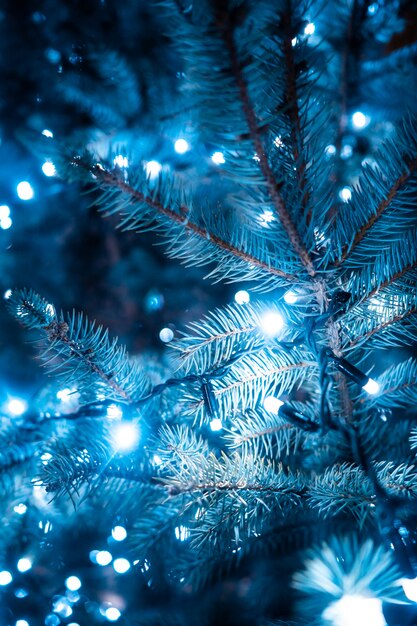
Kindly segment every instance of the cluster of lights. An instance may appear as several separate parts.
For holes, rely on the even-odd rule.
[[[1,229],[6,230],[10,228],[12,224],[12,221],[10,215],[10,209],[8,205],[1,205],[0,208],[0,227]]]

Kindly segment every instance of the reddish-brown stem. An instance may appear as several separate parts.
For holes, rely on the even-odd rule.
[[[351,341],[349,345],[351,348],[355,346],[364,339],[368,339],[385,328],[402,320],[409,316],[417,313],[417,308],[412,308],[403,313],[398,315],[387,321],[374,328],[363,335],[359,336],[353,341]]]

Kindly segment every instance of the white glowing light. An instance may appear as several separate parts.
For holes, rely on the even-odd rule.
[[[166,327],[160,330],[159,336],[160,340],[165,343],[169,343],[174,338],[174,334],[171,328]]]
[[[336,153],[336,148],[332,143],[325,148],[325,151],[326,155],[331,156],[335,155]]]
[[[286,303],[291,305],[296,303],[298,298],[296,293],[294,291],[290,290],[284,294],[284,300]]]
[[[190,148],[190,146],[188,142],[184,139],[180,138],[175,141],[174,147],[175,151],[179,154],[183,154],[187,152]]]
[[[109,564],[112,560],[112,556],[110,552],[105,550],[101,550],[103,551],[98,551],[96,555],[95,556],[95,561],[97,564],[101,566],[105,566]]]
[[[50,453],[46,452],[42,454],[40,458],[41,458],[42,464],[47,465],[52,458],[52,456]]]
[[[24,515],[27,511],[27,506],[23,503],[19,503],[19,504],[14,506],[14,507],[13,511],[19,515]]]
[[[304,31],[304,32],[306,35],[310,35],[314,34],[315,30],[315,24],[313,23],[308,23],[305,28]]]
[[[380,386],[377,381],[376,381],[371,378],[369,378],[367,382],[363,387],[364,390],[371,395],[375,395],[379,392]]]
[[[120,168],[127,168],[129,164],[128,159],[127,157],[120,154],[118,155],[116,155],[113,160],[114,165]]]
[[[10,216],[10,207],[7,205],[0,205],[0,220],[2,220]]]
[[[150,160],[152,161],[147,162],[145,168],[146,173],[147,177],[151,179],[151,180],[157,178],[162,169],[162,165],[158,162],[154,160]]]
[[[49,138],[53,138],[53,132],[48,129],[44,129],[42,132],[42,135]]]
[[[27,406],[27,402],[22,399],[16,398],[11,398],[7,403],[7,408],[9,413],[15,416],[19,416],[23,414],[27,409],[28,405]]]
[[[30,559],[24,557],[19,559],[17,563],[17,567],[18,571],[22,572],[22,573],[27,571],[31,569],[32,567],[32,563]]]
[[[74,389],[66,388],[59,390],[56,395],[57,399],[61,400],[63,402],[68,402],[72,399],[72,395],[75,391]]]
[[[281,137],[280,136],[276,136],[273,142],[275,146],[275,147],[279,148],[283,147],[284,143]]]
[[[269,210],[265,210],[260,216],[259,219],[261,223],[262,226],[267,227],[269,223],[275,220],[274,216],[273,211],[268,209]]]
[[[67,625],[68,626],[80,626],[78,623],[72,622]]]
[[[163,465],[162,464],[163,462],[161,458],[158,454],[154,454],[153,457],[153,463],[157,466]]]
[[[243,290],[239,290],[235,295],[234,298],[237,304],[241,305],[249,303],[250,299],[250,295],[247,291]]]
[[[362,129],[366,127],[369,123],[369,119],[364,113],[360,111],[356,111],[352,116],[352,122],[355,128],[360,129]]]
[[[53,603],[53,609],[54,613],[56,613],[61,617],[66,618],[72,615],[73,611],[67,598],[62,596],[56,599]],[[58,624],[61,622],[55,622]]]
[[[9,217],[5,217],[0,220],[0,227],[4,230],[5,230],[9,229],[12,225],[12,219]]]
[[[8,299],[10,298],[12,294],[12,290],[11,289],[7,289],[4,293],[3,295],[4,299]]]
[[[124,574],[125,573],[129,570],[131,566],[129,561],[127,559],[123,558],[116,558],[113,563],[113,567],[116,572],[120,574]]]
[[[215,418],[210,421],[210,427],[212,431],[218,431],[222,429],[222,423],[221,419],[217,418]]]
[[[278,414],[281,407],[284,403],[283,401],[279,399],[274,396],[267,396],[264,398],[263,405],[265,410],[269,412],[274,414]]]
[[[284,325],[284,320],[282,316],[278,312],[272,311],[266,311],[260,319],[260,327],[264,334],[270,337],[274,337],[278,335],[282,329]]]
[[[121,612],[115,607],[110,607],[106,609],[105,614],[106,618],[110,621],[116,621],[120,618],[121,614]]]
[[[106,410],[107,416],[111,419],[120,420],[123,416],[123,412],[121,408],[118,405],[114,404],[110,404],[107,408],[107,412]]]
[[[339,193],[339,197],[345,202],[347,202],[351,199],[352,195],[351,189],[348,187],[344,187],[346,188],[342,188]]]
[[[405,594],[409,600],[413,602],[417,602],[417,578],[411,579],[405,578],[401,580],[401,583]]]
[[[22,619],[18,619],[15,624],[15,626],[29,626],[29,622],[26,621],[28,620]]]
[[[65,585],[69,591],[76,591],[81,588],[82,584],[80,579],[77,576],[73,575],[68,577],[65,581]]]
[[[122,526],[118,525],[113,528],[111,533],[114,540],[119,541],[123,541],[127,536],[127,532],[125,528]]]
[[[212,154],[211,159],[216,165],[220,165],[225,163],[225,160],[223,152],[217,151]]]
[[[31,200],[34,196],[34,191],[31,185],[28,181],[21,181],[17,186],[17,191],[18,197],[22,200],[26,201]]]
[[[190,535],[190,529],[182,525],[180,526],[175,528],[175,537],[180,541],[185,541]]]
[[[351,157],[353,153],[353,149],[351,145],[347,144],[342,147],[340,155],[342,159],[347,159]]]
[[[294,37],[291,41],[292,46],[295,47],[298,41],[297,37]]]
[[[54,165],[51,161],[45,161],[42,166],[42,171],[46,177],[52,177],[56,175],[56,169]]]
[[[117,422],[114,426],[112,431],[114,446],[117,451],[121,450],[126,451],[133,450],[139,441],[140,435],[139,427],[134,422]]]
[[[5,586],[11,583],[13,578],[10,572],[6,570],[2,570],[4,571],[0,571],[0,584],[1,586]]]
[[[329,622],[333,626],[386,626],[386,622],[383,613],[381,600],[375,598],[358,595],[347,595],[328,606],[323,612],[322,617]]]

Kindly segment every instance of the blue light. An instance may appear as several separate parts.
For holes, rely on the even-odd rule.
[[[116,572],[116,573],[123,574],[127,572],[130,568],[131,567],[130,563],[127,559],[123,558],[116,558],[113,563],[113,567]]]
[[[105,614],[106,618],[110,621],[117,621],[120,617],[121,616],[121,612],[115,607],[110,607],[106,609]]]
[[[171,328],[166,327],[160,330],[159,337],[162,342],[167,343],[171,342],[174,337],[174,334]]]
[[[5,217],[0,220],[0,227],[4,230],[5,230],[9,229],[12,225],[12,219],[9,217]]]
[[[19,416],[21,415],[27,410],[28,406],[26,401],[22,399],[18,398],[11,398],[7,403],[7,409],[10,414],[15,416]]]
[[[65,585],[69,591],[76,591],[81,588],[82,584],[80,579],[77,576],[73,575],[68,577],[65,581]]]
[[[250,294],[245,290],[239,290],[234,296],[235,302],[240,305],[241,305],[249,303],[250,299]]]
[[[10,216],[10,207],[7,205],[0,205],[0,220],[2,220]]]
[[[123,526],[117,525],[112,530],[112,536],[115,541],[121,541],[125,540],[127,536],[127,532],[125,528]]]
[[[46,177],[52,177],[56,175],[56,169],[54,165],[51,161],[45,161],[42,166],[42,171]]]
[[[9,571],[5,570],[1,571],[0,572],[0,584],[1,586],[5,586],[11,583],[13,579],[11,574]]]
[[[369,119],[364,113],[360,111],[356,111],[352,116],[352,122],[354,127],[358,129],[362,129],[366,127],[369,123]]]
[[[184,139],[180,138],[175,141],[174,147],[175,151],[179,154],[183,154],[187,152],[190,148],[190,146],[188,142]]]
[[[21,181],[17,186],[17,194],[20,199],[26,201],[31,200],[34,196],[34,192],[33,188],[29,182],[27,181]]]
[[[284,319],[278,312],[274,311],[266,311],[262,316],[259,323],[260,327],[264,334],[270,337],[274,337],[278,335],[281,331],[284,325]]]
[[[17,570],[23,573],[30,570],[32,567],[32,563],[29,558],[22,557],[24,558],[19,559],[17,563]]]
[[[211,159],[216,165],[220,165],[225,163],[225,160],[223,152],[217,151],[212,154]]]
[[[112,429],[113,442],[113,446],[116,452],[121,451],[130,451],[136,448],[136,446],[140,438],[140,431],[138,426],[136,423],[125,421],[115,422]]]
[[[102,550],[104,551],[98,551],[96,555],[95,556],[95,561],[98,565],[103,566],[105,566],[109,564],[112,560],[112,556],[110,552],[106,551]],[[91,552],[90,554],[90,558],[92,561],[91,556]]]

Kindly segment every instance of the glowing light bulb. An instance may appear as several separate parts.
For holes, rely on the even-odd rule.
[[[400,580],[405,594],[409,600],[413,602],[417,602],[417,578],[411,579],[405,578]]]
[[[105,566],[109,564],[112,560],[112,556],[110,552],[105,550],[101,550],[103,551],[98,551],[95,555],[95,561],[98,565],[103,566]],[[91,559],[91,554],[90,557]]]
[[[106,618],[110,621],[117,621],[120,617],[121,616],[121,612],[115,607],[110,607],[106,609],[105,614]]]
[[[116,451],[129,451],[135,449],[136,446],[140,438],[140,431],[137,423],[127,422],[117,422],[112,429],[114,447]]]
[[[221,419],[217,418],[215,418],[210,421],[210,427],[212,431],[218,431],[222,429],[222,423]]]
[[[329,605],[323,612],[322,617],[329,622],[333,626],[371,626],[386,626],[386,622],[383,613],[381,600],[375,598],[358,595],[346,595]]]
[[[5,217],[0,220],[0,227],[4,230],[5,230],[9,229],[12,225],[12,219],[9,217]]]
[[[42,131],[42,135],[49,138],[53,138],[53,133],[52,131],[48,129],[45,129]]]
[[[339,197],[345,202],[347,202],[351,199],[352,195],[351,189],[348,187],[344,187],[346,188],[342,188],[339,193]]]
[[[127,536],[127,532],[125,528],[123,526],[117,525],[112,529],[111,533],[114,540],[119,541],[123,541]]]
[[[166,327],[160,330],[159,336],[160,340],[165,343],[169,343],[174,338],[174,334],[171,328]]]
[[[278,398],[274,396],[267,396],[264,398],[263,405],[264,409],[269,412],[277,415],[279,412],[279,410],[284,403],[283,401]]]
[[[129,164],[128,159],[127,157],[120,154],[114,157],[113,161],[114,165],[122,169],[123,168],[127,168]]]
[[[110,404],[107,408],[107,412],[106,410],[107,416],[111,419],[120,420],[123,416],[123,412],[121,408],[118,405],[114,404]]]
[[[27,410],[28,406],[27,402],[22,399],[18,398],[11,398],[7,403],[7,409],[9,413],[15,416],[19,416],[21,415]]]
[[[286,303],[291,305],[296,303],[298,298],[296,293],[294,291],[290,290],[284,294],[284,300]]]
[[[276,148],[280,148],[284,146],[284,143],[280,135],[276,136],[273,142]]]
[[[17,194],[20,199],[26,201],[31,200],[34,196],[34,191],[31,185],[28,181],[21,181],[17,186]]]
[[[369,119],[364,113],[360,111],[356,111],[352,116],[352,122],[354,127],[358,129],[362,129],[366,127],[369,123]]]
[[[27,506],[23,503],[19,503],[19,504],[14,506],[14,507],[13,511],[19,515],[24,515],[27,511]]]
[[[217,151],[212,154],[211,159],[216,165],[220,165],[225,163],[225,160],[223,152]]]
[[[284,325],[284,319],[278,312],[274,311],[268,311],[261,316],[259,325],[264,334],[270,337],[274,337],[278,335],[282,329]]]
[[[237,304],[241,305],[249,303],[250,299],[250,295],[247,291],[243,290],[239,290],[235,295],[234,298]]]
[[[262,226],[267,227],[269,223],[274,221],[275,219],[274,215],[272,210],[266,209],[259,217],[259,222],[260,220]]]
[[[0,220],[2,220],[10,216],[10,207],[7,205],[0,205]]]
[[[3,295],[4,299],[8,299],[10,298],[12,294],[12,290],[11,289],[7,289],[4,293]]]
[[[337,150],[336,149],[336,148],[332,143],[325,148],[325,151],[326,155],[331,156],[335,155]]]
[[[42,166],[42,171],[46,177],[52,177],[56,175],[56,169],[54,165],[51,161],[45,161]]]
[[[15,626],[29,626],[29,622],[27,620],[23,619],[18,619],[15,624]]]
[[[179,525],[181,526],[175,528],[175,537],[180,541],[184,541],[189,538],[190,534],[190,529],[182,525]]]
[[[65,585],[69,591],[76,591],[81,588],[82,584],[80,579],[77,576],[73,575],[68,577],[65,581]]]
[[[0,572],[0,584],[1,586],[5,586],[11,583],[13,579],[11,574],[9,571],[5,570],[1,571]]]
[[[304,29],[304,33],[307,35],[310,35],[314,34],[315,30],[315,24],[313,23],[308,23]]]
[[[297,37],[294,37],[291,41],[292,47],[295,47],[298,41]]]
[[[367,382],[363,387],[364,390],[371,395],[376,395],[379,391],[380,387],[379,383],[371,378],[369,378]]]
[[[68,402],[73,398],[71,397],[76,390],[68,388],[66,388],[59,390],[56,394],[57,399],[58,399],[63,402]]]
[[[175,151],[179,154],[183,154],[187,152],[190,148],[190,146],[188,142],[184,139],[180,138],[175,141],[174,146]]]
[[[150,160],[152,161],[147,162],[145,168],[146,174],[148,178],[152,180],[158,177],[162,169],[162,165],[158,162],[154,160]]]
[[[31,569],[32,567],[32,563],[30,559],[25,557],[19,559],[17,563],[17,567],[18,571],[22,572],[22,573],[27,571]]]
[[[127,572],[130,568],[131,567],[130,563],[127,559],[123,558],[116,558],[113,563],[113,567],[116,572],[116,573],[123,574]]]

